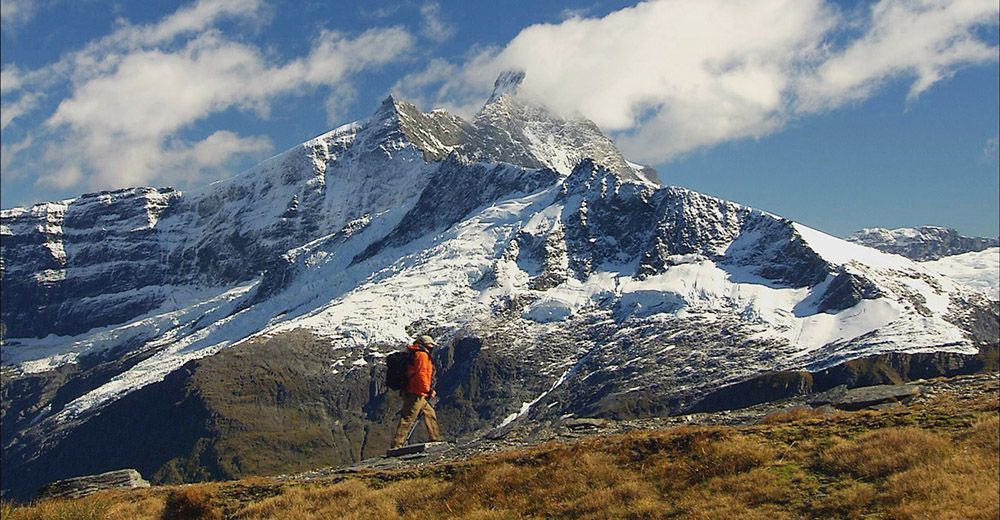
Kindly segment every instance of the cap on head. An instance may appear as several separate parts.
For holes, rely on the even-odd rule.
[[[434,340],[431,336],[427,335],[423,335],[418,337],[416,341],[417,343],[426,347],[433,347],[437,345]]]

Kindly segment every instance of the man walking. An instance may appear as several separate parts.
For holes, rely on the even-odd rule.
[[[392,448],[400,448],[405,442],[411,427],[421,412],[431,441],[441,441],[442,437],[437,423],[435,410],[427,400],[437,395],[432,386],[434,368],[430,357],[430,353],[436,344],[431,336],[423,335],[407,348],[411,351],[412,361],[407,368],[407,383],[402,392],[403,402],[400,422],[395,435]]]

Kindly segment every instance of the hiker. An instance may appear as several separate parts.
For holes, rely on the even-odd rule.
[[[430,356],[430,352],[436,345],[432,337],[427,335],[421,335],[408,349],[412,357],[412,362],[406,368],[407,381],[401,392],[403,399],[400,422],[395,435],[392,447],[394,449],[401,447],[406,441],[411,428],[421,411],[431,442],[442,441],[436,418],[436,414],[428,399],[435,397],[436,393],[432,386],[433,373],[434,369]]]

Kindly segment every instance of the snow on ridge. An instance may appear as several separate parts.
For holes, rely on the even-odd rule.
[[[830,235],[798,223],[793,223],[793,227],[812,249],[826,261],[839,265],[844,265],[854,262],[861,262],[869,266],[882,269],[908,269],[914,267],[914,263],[902,256],[886,253],[842,239]]]
[[[921,262],[922,266],[954,281],[985,293],[995,300],[1000,300],[1000,246],[977,252],[970,252],[957,255],[947,256],[937,260]]]

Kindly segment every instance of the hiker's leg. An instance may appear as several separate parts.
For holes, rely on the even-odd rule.
[[[419,396],[404,391],[400,422],[394,437],[392,448],[397,448],[403,445],[406,440],[407,435],[411,426],[417,418],[421,408],[417,404]]]
[[[425,401],[426,403],[423,407],[423,419],[429,435],[429,440],[435,442],[443,440],[439,428],[436,417],[436,413],[430,403]]]

